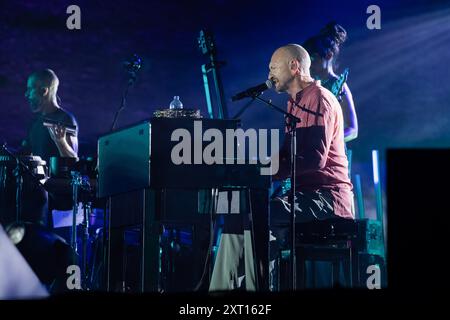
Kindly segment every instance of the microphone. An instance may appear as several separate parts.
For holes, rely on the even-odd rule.
[[[123,62],[124,67],[131,72],[135,72],[139,70],[142,66],[142,59],[136,54],[134,54],[132,58]]]
[[[129,77],[128,81],[129,85],[133,85],[136,80],[138,71],[141,69],[142,65],[142,59],[136,54],[134,54],[132,58],[124,62],[123,63],[124,68],[126,69]]]
[[[268,89],[272,88],[273,84],[273,82],[272,81],[268,79],[263,83],[254,87],[252,87],[235,95],[232,97],[232,101],[235,101],[240,100],[247,97],[252,97],[259,94]]]

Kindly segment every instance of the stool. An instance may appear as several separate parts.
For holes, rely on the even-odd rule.
[[[297,274],[297,289],[304,289],[306,286],[306,261],[326,261],[332,263],[332,282],[334,286],[339,278],[341,262],[343,264],[346,283],[349,287],[360,287],[359,256],[360,252],[366,251],[366,236],[368,220],[332,219],[334,220],[316,221],[305,223],[298,223],[296,226],[296,252]]]

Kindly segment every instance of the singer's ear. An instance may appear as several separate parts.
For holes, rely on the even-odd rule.
[[[291,71],[296,72],[299,68],[299,62],[296,60],[294,59],[289,62],[289,66],[291,70]]]

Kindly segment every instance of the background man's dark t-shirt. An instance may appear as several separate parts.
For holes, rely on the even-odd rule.
[[[56,145],[52,139],[48,130],[48,128],[43,125],[44,119],[48,119],[59,122],[58,123],[75,126],[77,131],[75,134],[67,133],[67,136],[77,136],[78,130],[78,125],[73,115],[67,111],[61,108],[51,113],[43,115],[44,114],[38,114],[33,120],[29,128],[27,137],[23,144],[26,151],[30,152],[34,155],[39,156],[44,160],[48,162],[50,157],[55,156],[59,158],[60,154]]]

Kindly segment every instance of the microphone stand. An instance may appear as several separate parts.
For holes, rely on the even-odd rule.
[[[115,114],[112,126],[111,127],[111,132],[115,130],[119,115],[122,110],[125,109],[126,103],[126,99],[128,95],[129,89],[134,83],[136,76],[134,72],[132,73],[131,74],[129,80],[128,79],[127,85],[123,93],[120,106],[119,107]]]
[[[252,97],[262,102],[269,107],[278,112],[283,114],[288,122],[289,126],[290,142],[290,160],[291,166],[290,171],[291,177],[291,191],[289,196],[290,208],[290,233],[291,237],[290,248],[291,253],[290,258],[291,289],[294,291],[296,290],[296,257],[295,250],[296,252],[295,241],[295,207],[296,173],[296,160],[297,156],[296,139],[296,131],[297,123],[301,123],[301,119],[287,112],[279,107],[275,105],[270,101],[265,100],[260,97],[260,94],[257,94]]]
[[[290,170],[291,180],[291,190],[289,198],[290,206],[290,233],[291,237],[290,240],[291,260],[290,258],[291,289],[296,291],[296,276],[295,231],[295,201],[296,179],[296,158],[297,154],[296,141],[296,131],[297,123],[301,123],[301,119],[287,112],[281,108],[275,105],[270,101],[261,98],[262,91],[251,95],[252,100],[234,117],[241,115],[250,104],[255,100],[259,100],[272,109],[284,115],[285,119],[288,120],[290,139],[290,160],[291,166]]]
[[[235,120],[239,118],[253,102],[254,102],[256,98],[253,95],[252,98],[248,103],[244,105],[241,109],[232,119]],[[256,95],[257,97],[263,93],[261,92]]]
[[[128,95],[129,89],[135,82],[136,80],[138,70],[141,68],[142,61],[140,57],[135,54],[132,61],[130,62],[127,61],[126,64],[127,72],[129,77],[128,80],[127,85],[122,95],[121,103],[118,109],[115,114],[113,122],[111,128],[111,132],[115,130],[120,112],[126,107],[126,99]]]

